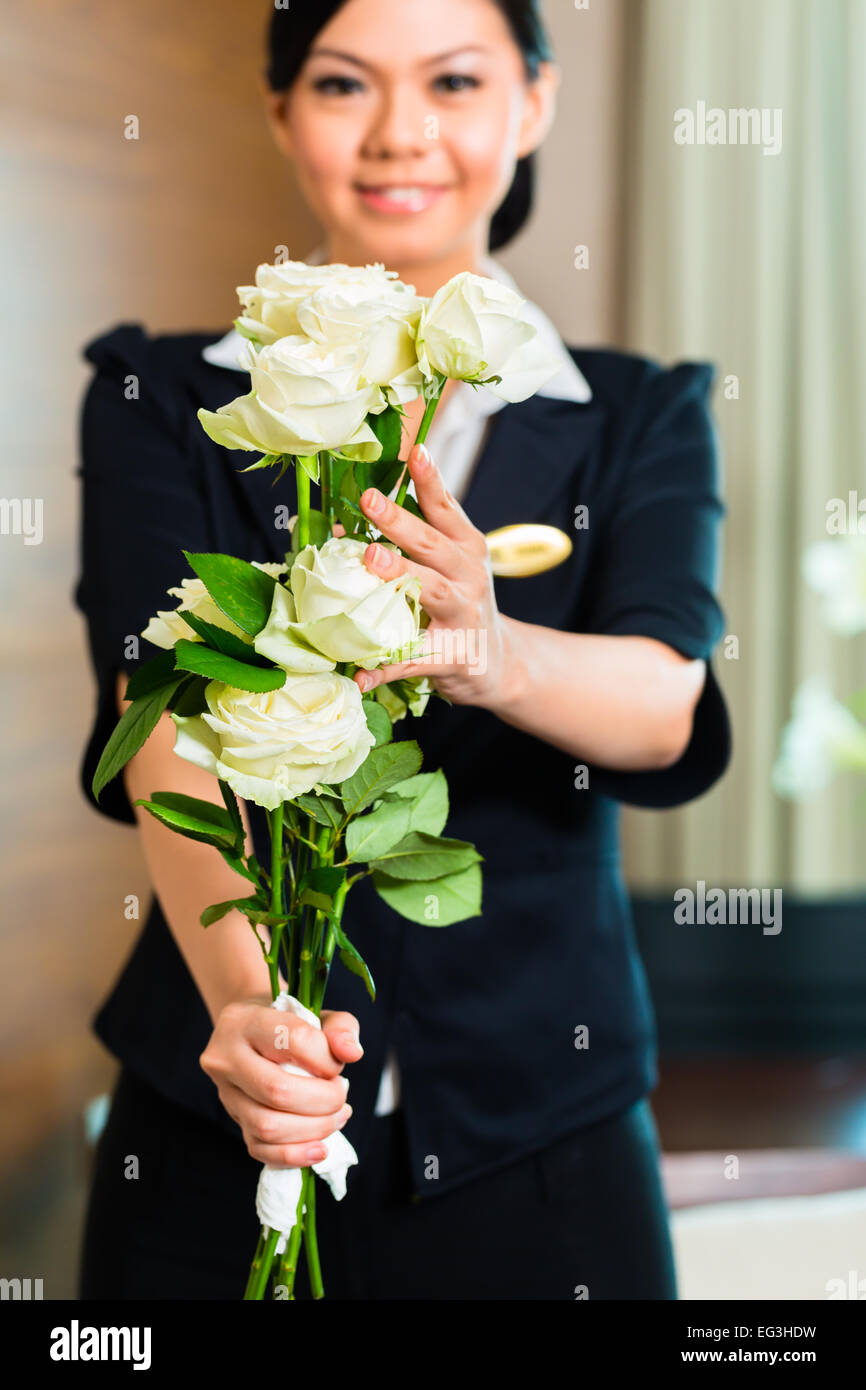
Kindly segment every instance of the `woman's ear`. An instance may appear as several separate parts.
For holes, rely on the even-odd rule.
[[[539,63],[537,74],[527,85],[526,98],[519,132],[517,156],[521,158],[535,151],[542,143],[554,120],[556,105],[556,96],[561,76],[559,68],[554,62],[546,60]]]
[[[262,77],[260,82],[266,114],[272,137],[278,149],[283,156],[292,161],[294,155],[294,145],[292,140],[287,115],[288,91],[274,92]]]

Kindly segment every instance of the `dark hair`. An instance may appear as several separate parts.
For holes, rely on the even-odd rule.
[[[275,7],[268,24],[266,80],[273,91],[281,91],[290,87],[296,79],[314,39],[341,7],[345,0],[291,0],[290,8]],[[518,159],[512,184],[490,221],[489,250],[494,252],[512,239],[524,225],[531,212],[534,183],[534,155],[530,154]],[[508,22],[515,40],[523,56],[528,79],[535,79],[540,62],[552,60],[553,52],[539,11],[538,0],[495,0]]]

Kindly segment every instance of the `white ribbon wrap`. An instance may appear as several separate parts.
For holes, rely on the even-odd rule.
[[[279,1255],[286,1247],[288,1236],[295,1225],[302,1184],[302,1168],[277,1168],[266,1164],[260,1175],[256,1197],[256,1210],[261,1224],[281,1233],[275,1250]],[[348,1168],[358,1162],[357,1153],[342,1132],[338,1130],[321,1141],[327,1151],[325,1157],[312,1165],[313,1170],[327,1182],[335,1199],[340,1201],[346,1194]],[[320,1020],[294,997],[283,990],[273,1002],[273,1008],[291,1013],[317,1028],[321,1028]],[[304,1077],[313,1075],[295,1063],[280,1064],[285,1072]]]

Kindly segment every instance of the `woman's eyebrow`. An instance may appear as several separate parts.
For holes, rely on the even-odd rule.
[[[375,66],[349,53],[325,47],[316,47],[310,50],[309,58],[323,56],[337,58],[365,69],[373,70]],[[474,52],[484,53],[490,51],[480,45],[467,45],[438,54],[421,61],[421,66],[429,66],[460,54]]]

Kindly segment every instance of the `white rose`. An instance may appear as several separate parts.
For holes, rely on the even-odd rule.
[[[187,611],[217,627],[232,633],[250,644],[253,639],[222,612],[210,595],[202,580],[196,577],[183,579],[180,585],[169,588],[166,593],[181,600],[175,610],[158,610],[140,635],[158,647],[165,649],[173,648],[179,639],[198,641],[202,640],[184,620],[182,614]],[[278,579],[286,570],[286,564],[254,562],[255,567]]]
[[[263,693],[247,692],[217,681],[209,682],[204,691],[207,710],[198,716],[171,715],[177,728],[176,754],[227,782],[237,795],[271,811],[283,802],[323,786],[341,782],[359,768],[376,740],[368,727],[357,683],[333,671],[310,675],[288,674],[283,688]]]
[[[530,396],[557,372],[559,364],[539,342],[536,329],[522,314],[524,300],[509,287],[498,281],[463,271],[446,283],[432,298],[422,312],[417,331],[416,342],[419,364],[425,377],[432,380],[434,375],[480,383],[493,376],[501,376],[501,382],[489,386],[493,393],[509,402],[521,401]]]
[[[350,537],[329,538],[320,548],[309,544],[296,557],[289,573],[288,587],[276,585],[270,620],[254,640],[255,650],[291,670],[311,648],[334,662],[350,662],[371,669],[394,660],[407,660],[419,649],[423,635],[421,629],[420,580],[409,572],[387,581],[369,571],[362,561],[368,542]]]
[[[209,437],[227,447],[266,453],[310,456],[321,450],[340,451],[353,458],[376,459],[382,447],[366,421],[367,413],[379,413],[387,404],[379,387],[362,382],[363,349],[343,343],[331,348],[300,335],[287,336],[257,352],[247,343],[240,359],[250,372],[252,392],[223,406],[215,413],[200,408],[198,418]]]
[[[391,404],[403,404],[416,398],[422,390],[423,380],[417,361],[414,333],[425,301],[415,294],[413,287],[393,278],[394,272],[385,272],[382,267],[368,267],[372,271],[381,271],[362,280],[333,279],[298,305],[297,316],[302,331],[315,340],[326,345],[346,343],[359,345],[363,350],[362,377],[384,388]]]
[[[283,337],[301,332],[297,314],[298,305],[318,289],[330,283],[352,284],[378,279],[384,272],[383,265],[361,267],[336,264],[317,266],[290,260],[282,264],[262,264],[257,267],[254,285],[236,287],[243,311],[234,324],[242,335],[266,346]]]

